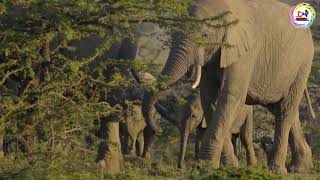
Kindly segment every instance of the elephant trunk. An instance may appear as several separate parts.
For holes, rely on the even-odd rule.
[[[183,132],[181,132],[180,143],[180,151],[178,163],[178,168],[182,168],[183,167],[185,154],[188,140],[188,135],[189,137],[190,132],[188,128],[185,128]]]
[[[156,93],[149,92],[145,93],[144,97],[143,98],[142,109],[143,115],[146,121],[146,122],[152,129],[156,135],[160,135],[162,131],[162,130],[158,121],[156,121],[155,117],[154,119],[155,111],[156,110],[154,106],[158,100],[167,95],[170,91],[170,89],[165,89],[167,90],[160,91]]]
[[[171,114],[165,107],[158,103],[156,103],[155,107],[157,112],[163,117],[171,123],[176,126],[180,124],[179,123],[174,114]]]
[[[196,59],[197,55],[197,49],[194,43],[191,42],[185,35],[177,34],[173,40],[173,43],[170,51],[169,56],[164,68],[161,73],[158,79],[159,82],[163,83],[167,86],[171,85],[178,81],[184,74],[186,74],[191,65],[195,64]],[[155,93],[151,92],[145,94],[143,101],[143,114],[147,123],[155,132],[157,134],[161,133],[161,128],[160,126],[153,117],[155,110],[154,106],[157,101],[169,93],[167,90],[162,89]]]

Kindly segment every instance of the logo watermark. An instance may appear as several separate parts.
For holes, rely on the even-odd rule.
[[[314,9],[310,4],[306,3],[301,3],[291,8],[290,13],[291,21],[292,25],[298,28],[303,28],[305,29],[310,28],[310,27],[315,19],[316,15],[316,13]]]

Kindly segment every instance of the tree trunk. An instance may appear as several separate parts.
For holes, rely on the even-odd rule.
[[[123,159],[121,151],[121,146],[119,132],[119,122],[117,121],[101,121],[103,122],[101,125],[101,129],[103,129],[102,134],[104,140],[103,141],[100,145],[97,160],[103,172],[109,174],[115,174],[120,173],[123,167]]]
[[[50,79],[50,75],[48,67],[51,61],[50,54],[50,40],[47,34],[43,39],[41,50],[41,54],[44,59],[44,60],[40,65],[38,73],[38,77],[40,81],[44,81],[45,80],[49,81]]]

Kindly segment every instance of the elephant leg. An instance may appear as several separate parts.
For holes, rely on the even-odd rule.
[[[276,118],[275,126],[275,130],[274,141],[269,161],[269,167],[273,170],[280,173],[287,173],[287,170],[285,166],[285,163],[287,155],[288,141],[290,129],[291,129],[299,114],[299,105],[302,98],[306,83],[307,82],[308,74],[303,74],[303,71],[299,71],[302,72],[298,74],[297,77],[291,86],[288,95],[282,100],[278,103],[274,105],[274,114]]]
[[[141,131],[138,135],[137,139],[136,148],[136,155],[140,157],[143,155],[144,143],[144,138],[143,131]]]
[[[249,166],[254,165],[258,162],[257,161],[255,154],[253,143],[252,133],[253,131],[253,112],[252,108],[250,108],[247,113],[246,119],[244,124],[243,125],[240,130],[240,139],[242,143],[245,148],[246,152],[247,165]]]
[[[231,139],[234,150],[234,154],[238,157],[237,144],[237,140],[239,136],[239,132],[238,134],[232,134]]]
[[[196,134],[195,149],[195,159],[198,160],[198,156],[202,140],[205,129],[201,127],[198,127],[197,130]]]
[[[132,155],[136,155],[136,148],[137,136],[130,136],[130,138],[129,138],[131,142],[129,148],[129,154]]]
[[[220,164],[220,158],[224,143],[227,137],[230,139],[229,134],[231,130],[231,127],[236,116],[239,113],[240,109],[244,104],[248,89],[251,75],[252,69],[247,67],[252,67],[250,59],[246,60],[240,62],[242,63],[237,62],[233,64],[227,68],[223,69],[222,85],[219,91],[219,95],[217,101],[217,105],[214,112],[208,119],[209,121],[207,130],[204,135],[203,144],[200,149],[199,158],[203,160],[211,161],[213,168],[218,168]],[[210,108],[214,108],[214,102],[212,102]],[[208,112],[204,111],[207,119]],[[202,90],[202,86],[200,86],[200,90]]]
[[[200,129],[198,126],[196,133],[195,148],[195,158],[197,161],[198,157],[198,154],[200,146]]]
[[[288,173],[287,172],[287,170],[285,166],[285,160],[286,162],[288,144],[289,132],[292,126],[292,120],[296,115],[299,109],[295,108],[295,111],[293,110],[285,112],[286,113],[279,112],[275,115],[276,119],[275,120],[275,129],[274,142],[272,148],[271,153],[269,157],[269,162],[268,162],[270,169],[282,174]]]
[[[152,158],[152,149],[154,144],[157,140],[157,136],[154,132],[151,127],[147,126],[144,130],[144,146],[143,153],[142,157],[148,160],[151,160]]]
[[[231,166],[238,167],[239,165],[239,163],[237,157],[236,157],[233,144],[231,140],[231,135],[228,137],[227,137],[224,143],[224,144],[222,152],[222,160],[223,164],[225,164],[227,166]]]
[[[298,114],[294,123],[290,131],[289,138],[289,142],[292,155],[292,159],[290,164],[288,169],[292,172],[301,173],[309,173],[314,167],[312,159],[312,154],[311,150],[304,137],[301,126]]]
[[[207,124],[208,126],[208,121],[210,120],[215,108],[214,104],[216,101],[218,96],[219,88],[220,81],[217,75],[218,74],[212,73],[219,70],[218,69],[217,65],[212,65],[207,67],[203,67],[203,72],[201,77],[200,86],[200,91],[201,103],[205,118]],[[209,128],[206,128],[201,135],[203,137],[200,137],[201,141],[199,141],[199,146],[196,147],[198,151],[197,153],[196,151],[196,159],[200,159],[200,151],[203,144],[204,137],[205,132]],[[200,135],[200,130],[199,132],[199,137]]]
[[[131,149],[132,141],[127,131],[122,131],[124,135],[123,138],[123,140],[122,147],[123,145],[122,150],[123,154],[130,154]]]

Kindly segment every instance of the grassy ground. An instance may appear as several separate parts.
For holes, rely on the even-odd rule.
[[[316,168],[313,174],[289,174],[282,176],[270,172],[267,167],[265,157],[258,157],[259,161],[257,166],[249,168],[245,166],[243,149],[240,149],[240,158],[241,168],[236,168],[226,167],[216,170],[211,169],[207,164],[195,164],[193,149],[194,135],[191,135],[186,156],[186,165],[184,169],[178,169],[176,165],[178,151],[177,130],[169,124],[164,123],[166,131],[166,136],[161,136],[158,141],[154,151],[155,155],[156,161],[147,161],[141,158],[130,156],[125,156],[124,170],[121,174],[114,176],[103,174],[95,163],[95,153],[84,152],[74,149],[61,154],[52,155],[48,154],[42,156],[37,154],[31,155],[27,158],[22,155],[20,159],[17,155],[7,157],[0,162],[0,179],[63,179],[98,179],[127,180],[178,179],[190,179],[194,180],[203,179],[223,179],[227,180],[232,179],[236,180],[241,179],[246,180],[253,179],[251,180],[259,179],[264,180],[274,179],[305,180],[320,179],[320,161],[315,161]]]
[[[176,168],[172,165],[161,161],[156,163],[148,162],[138,158],[131,158],[125,162],[125,170],[121,174],[114,176],[105,175],[100,173],[98,169],[91,169],[91,171],[83,169],[78,169],[78,171],[65,171],[58,169],[40,173],[39,172],[27,171],[17,176],[6,177],[12,179],[39,179],[40,177],[44,179],[100,179],[123,180],[125,179],[132,180],[172,179],[190,179],[194,180],[201,179],[224,179],[245,180],[253,179],[251,180],[262,179],[260,180],[279,179],[297,180],[300,179],[319,179],[320,175],[316,174],[290,174],[283,176],[278,175],[271,172],[264,166],[260,166],[251,168],[242,167],[238,168],[224,168],[216,170],[213,170],[204,165],[194,166],[196,165],[189,166],[182,170]]]

